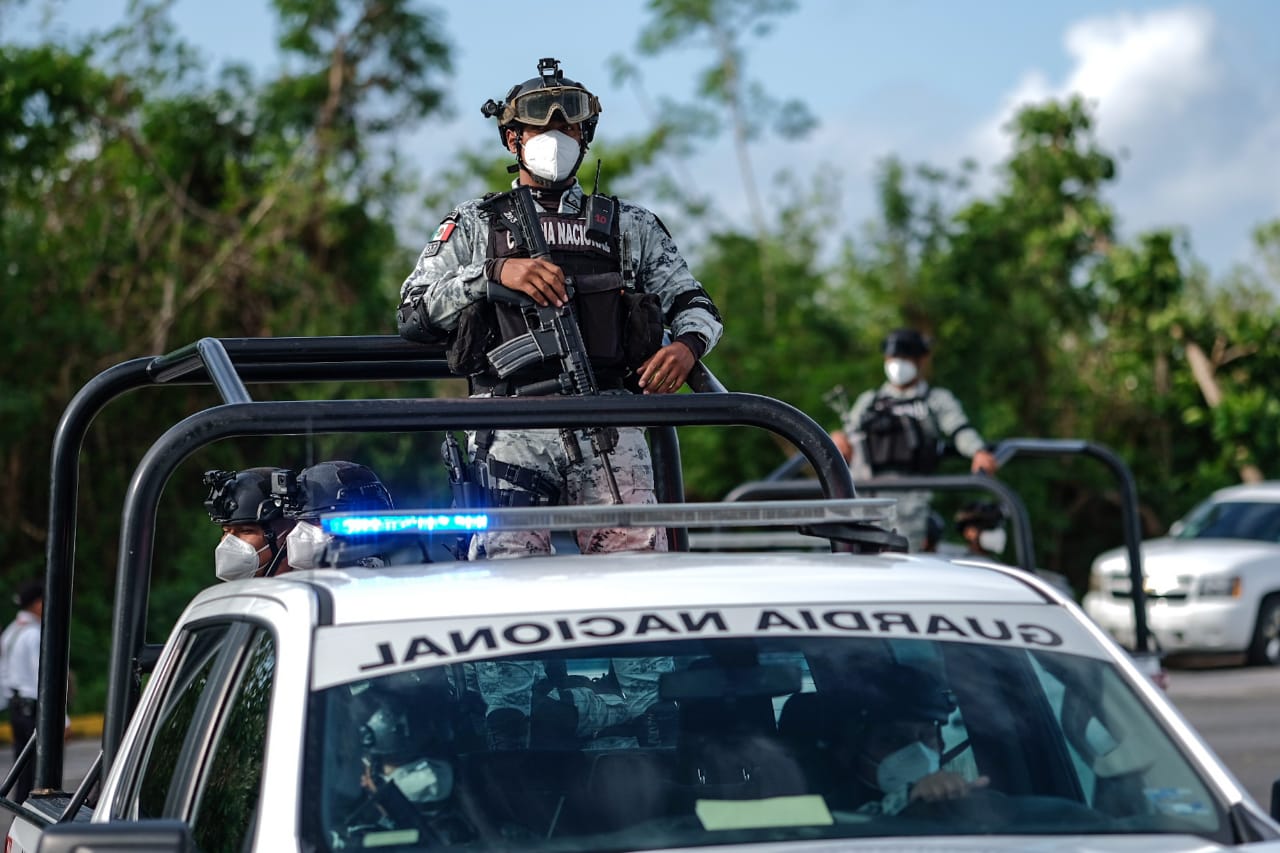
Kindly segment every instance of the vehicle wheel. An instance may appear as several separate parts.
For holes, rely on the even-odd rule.
[[[1268,597],[1260,606],[1252,640],[1248,652],[1248,662],[1253,665],[1266,666],[1280,666],[1280,597]]]

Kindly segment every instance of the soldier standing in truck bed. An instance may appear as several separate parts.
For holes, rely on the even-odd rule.
[[[716,307],[690,271],[669,232],[655,214],[635,204],[583,190],[575,176],[594,135],[601,107],[595,95],[564,75],[554,58],[538,61],[539,75],[511,88],[502,102],[487,101],[481,112],[497,119],[501,142],[515,157],[516,183],[531,189],[551,257],[538,259],[516,243],[510,223],[489,212],[490,196],[461,203],[441,222],[402,288],[398,317],[401,334],[414,341],[450,336],[450,368],[468,379],[472,396],[519,396],[552,393],[561,364],[549,357],[500,378],[490,356],[497,346],[529,333],[527,310],[491,298],[495,285],[522,294],[540,306],[572,306],[600,394],[678,392],[692,368],[718,341],[723,327]],[[603,454],[577,430],[534,429],[484,430],[470,437],[471,466],[489,505],[654,503],[652,463],[642,428],[617,429],[614,446]],[[665,549],[665,530],[647,529],[578,530],[577,541],[583,552]],[[548,531],[478,534],[471,542],[471,557],[517,556],[550,551]],[[663,326],[669,328],[672,341],[663,345]]]
[[[851,464],[855,481],[895,475],[918,476],[933,474],[947,445],[971,460],[971,472],[994,474],[998,465],[978,430],[971,424],[958,399],[947,389],[931,386],[923,377],[931,349],[929,341],[915,329],[897,329],[888,334],[882,344],[886,382],[878,388],[861,393],[843,419],[843,429],[832,433],[833,440]],[[912,551],[920,550],[925,542],[930,499],[928,491],[893,493],[898,499],[897,515],[899,532],[908,537]]]

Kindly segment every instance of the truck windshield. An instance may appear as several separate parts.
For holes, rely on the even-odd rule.
[[[312,694],[302,830],[315,849],[457,847],[471,849],[620,850],[891,835],[1189,833],[1224,841],[1228,836],[1220,805],[1123,677],[1105,659],[986,643],[812,636],[808,637],[719,637],[579,648],[416,669],[327,687]]]
[[[1224,502],[1211,500],[1197,506],[1184,520],[1172,537],[1180,539],[1222,538],[1280,542],[1280,503],[1270,502],[1248,502],[1240,501]]]

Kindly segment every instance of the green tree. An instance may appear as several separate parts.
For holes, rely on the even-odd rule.
[[[275,5],[291,72],[259,82],[244,68],[228,66],[210,78],[199,56],[172,30],[166,2],[133,2],[121,26],[77,44],[0,45],[0,193],[1,288],[16,331],[3,345],[9,370],[0,403],[13,416],[0,425],[0,447],[18,499],[0,522],[0,553],[24,575],[42,566],[49,444],[58,415],[77,388],[104,367],[136,355],[160,353],[203,336],[388,333],[403,262],[390,215],[409,184],[391,149],[391,133],[443,108],[441,76],[449,70],[450,53],[434,14],[404,0],[283,0]],[[113,406],[96,423],[84,452],[86,478],[81,490],[76,630],[104,635],[120,499],[138,458],[163,426],[215,401],[208,390],[178,388]],[[184,471],[156,546],[165,557],[197,552],[201,558],[159,567],[157,615],[176,616],[173,604],[209,582],[211,531],[201,511],[198,470]],[[318,448],[351,449],[349,442],[309,439],[214,450],[219,468],[271,463],[306,464]],[[101,672],[102,643],[78,642],[75,666],[85,673]],[[86,676],[83,695],[91,706],[102,685]]]
[[[749,144],[769,128],[785,138],[797,138],[810,131],[817,121],[799,99],[778,100],[747,75],[747,40],[768,36],[774,18],[795,9],[794,0],[649,0],[650,21],[639,34],[637,48],[641,56],[657,56],[673,48],[691,45],[711,50],[713,62],[697,76],[696,105],[665,102],[663,110],[686,128],[685,138],[692,138],[695,127],[705,136],[716,136],[726,124],[729,128],[752,226],[756,237],[763,296],[761,307],[766,332],[774,333],[780,295],[785,285],[780,270],[775,270],[772,256],[767,252],[769,225]]]

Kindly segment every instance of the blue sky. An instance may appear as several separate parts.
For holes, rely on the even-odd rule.
[[[850,232],[875,213],[872,177],[877,163],[889,154],[950,169],[968,156],[989,167],[1007,152],[1007,138],[998,130],[1018,104],[1077,91],[1095,103],[1103,145],[1120,155],[1120,179],[1107,196],[1118,211],[1122,236],[1156,226],[1186,226],[1194,254],[1220,275],[1232,264],[1250,260],[1249,232],[1256,224],[1280,217],[1280,2],[1261,0],[1180,3],[1139,0],[895,0],[800,0],[797,8],[748,49],[748,73],[776,97],[801,97],[820,121],[803,143],[764,141],[752,150],[759,183],[768,198],[772,176],[783,167],[804,175],[820,169],[841,189],[845,221],[832,227]],[[452,118],[423,128],[403,142],[428,172],[446,167],[458,145],[498,144],[493,126],[479,114],[479,105],[533,74],[538,56],[557,56],[568,74],[595,90],[604,104],[600,134],[639,132],[647,123],[637,93],[611,85],[608,57],[634,53],[635,36],[645,19],[644,4],[627,0],[600,4],[487,2],[427,4],[440,11],[446,39],[456,47]],[[214,65],[234,58],[266,74],[280,66],[266,0],[176,0],[172,14],[179,29]],[[0,26],[0,38],[28,40],[47,27],[69,36],[120,22],[127,0],[30,0]],[[728,138],[711,142],[681,170],[730,217],[745,210],[740,180]],[[648,94],[688,98],[694,75],[711,57],[705,49],[691,47],[639,62]]]

